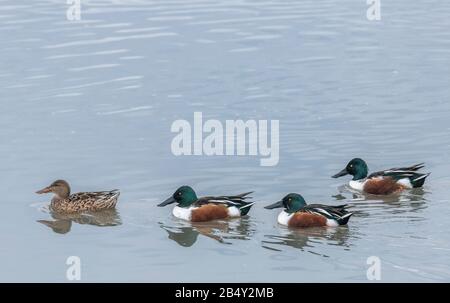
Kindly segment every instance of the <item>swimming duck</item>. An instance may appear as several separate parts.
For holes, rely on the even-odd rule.
[[[252,192],[248,192],[233,196],[204,197],[198,198],[194,190],[188,186],[182,186],[169,198],[157,206],[162,207],[173,203],[177,203],[172,212],[175,217],[185,220],[195,222],[203,222],[218,219],[223,219],[243,216],[247,214],[254,203],[245,201]]]
[[[359,158],[356,158],[351,160],[343,170],[332,177],[337,178],[350,174],[354,178],[348,183],[351,188],[371,194],[378,195],[386,195],[399,193],[406,189],[422,187],[426,179],[431,173],[418,173],[417,171],[424,167],[424,163],[420,163],[409,167],[397,168],[393,168],[373,173],[368,176],[368,167],[365,161]]]
[[[331,206],[319,204],[312,204],[308,205],[300,194],[295,193],[291,193],[287,195],[280,201],[265,207],[266,209],[285,208],[278,216],[278,223],[290,227],[314,227],[327,226],[334,227],[347,224],[349,219],[354,214],[347,211],[346,210],[347,205]]]
[[[84,211],[95,211],[114,208],[118,200],[120,193],[118,190],[95,192],[83,192],[72,194],[68,182],[61,180],[57,180],[47,187],[36,192],[38,194],[53,193],[54,195],[51,201],[50,210],[57,212],[74,213]]]

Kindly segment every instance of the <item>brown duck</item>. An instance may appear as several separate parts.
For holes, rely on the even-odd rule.
[[[61,180],[57,180],[47,187],[36,192],[37,194],[53,193],[54,195],[51,201],[50,208],[51,211],[58,212],[72,213],[86,211],[95,211],[114,208],[118,200],[120,194],[119,190],[95,192],[83,192],[72,194],[68,182]]]

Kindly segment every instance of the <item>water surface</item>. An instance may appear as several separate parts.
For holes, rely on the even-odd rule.
[[[82,1],[82,21],[67,22],[65,0],[0,0],[0,190],[0,281],[66,281],[66,258],[79,255],[82,263],[82,281],[217,282],[263,282],[366,281],[367,257],[380,257],[382,281],[449,281],[450,148],[450,31],[450,3],[439,1],[382,1],[382,21],[367,21],[365,1],[155,0]],[[260,167],[258,157],[176,157],[170,152],[171,124],[178,119],[192,120],[194,111],[201,111],[205,119],[276,119],[280,121],[280,163],[275,167]],[[331,179],[351,158],[364,157],[372,171],[425,161],[431,174],[424,189],[383,200],[356,194],[341,186],[349,179]],[[247,219],[199,224],[181,222],[171,217],[171,209],[155,207],[180,185],[191,184],[199,195],[232,194],[253,190],[256,203]],[[300,192],[309,202],[352,205],[355,214],[347,227],[329,229],[288,230],[276,224],[277,212],[262,208],[290,192]],[[68,179],[75,192],[120,188],[122,193],[116,212],[63,217],[47,212],[49,197],[33,193],[58,178]]]

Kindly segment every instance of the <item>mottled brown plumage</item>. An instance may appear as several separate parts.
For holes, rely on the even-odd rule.
[[[53,193],[54,195],[51,201],[50,208],[53,212],[73,213],[85,211],[96,211],[114,208],[118,200],[120,193],[118,190],[95,192],[83,192],[72,194],[70,194],[70,186],[65,180],[57,180],[47,187],[37,192],[38,194]]]

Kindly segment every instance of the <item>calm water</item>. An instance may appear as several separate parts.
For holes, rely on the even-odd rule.
[[[382,1],[382,21],[374,22],[366,20],[366,1],[345,1],[155,0],[83,0],[82,21],[67,22],[65,0],[1,0],[0,5],[0,194],[0,281],[66,281],[67,257],[80,256],[82,264],[82,281],[262,281],[366,281],[367,257],[380,257],[382,281],[450,281],[450,152],[450,18],[450,3],[443,1]],[[175,157],[170,150],[172,122],[179,118],[192,121],[194,111],[202,111],[205,119],[278,119],[280,123],[280,163],[273,167],[260,167],[258,157]],[[341,185],[349,179],[331,179],[351,158],[364,157],[372,171],[425,161],[431,174],[425,188],[386,201],[354,195]],[[246,219],[194,225],[172,219],[170,207],[159,208],[155,206],[182,184],[192,185],[199,195],[232,194],[253,190],[256,204]],[[351,203],[355,212],[348,227],[292,231],[276,225],[277,211],[264,210],[262,206],[276,201],[289,192],[301,192],[308,201],[329,204]],[[117,212],[69,217],[51,216],[47,210],[49,196],[39,196],[33,193],[58,178],[68,179],[75,191],[122,189]]]

